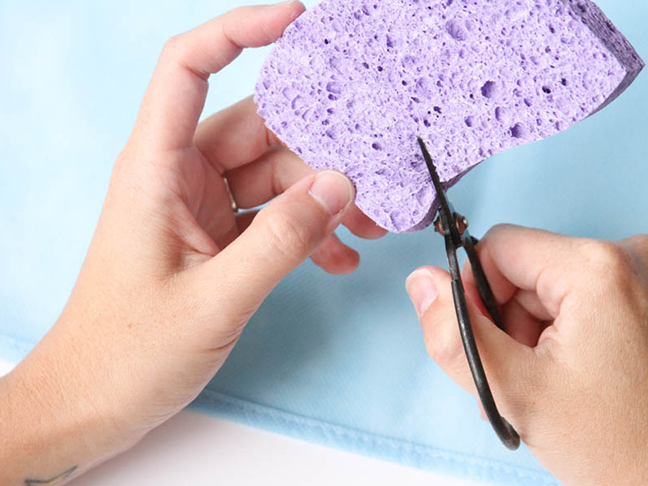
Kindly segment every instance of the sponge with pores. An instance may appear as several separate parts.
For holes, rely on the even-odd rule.
[[[417,135],[426,142],[444,183],[449,188],[476,165],[491,155],[518,145],[546,138],[575,124],[610,103],[630,85],[644,66],[634,49],[594,3],[588,0],[324,0],[290,25],[265,62],[256,90],[256,101],[268,127],[314,169],[334,169],[346,173],[356,185],[358,207],[382,227],[397,233],[416,231],[429,226],[437,208],[434,189],[417,143]]]

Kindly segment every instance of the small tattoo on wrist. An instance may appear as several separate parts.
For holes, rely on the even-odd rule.
[[[78,466],[74,466],[64,472],[63,473],[49,479],[25,479],[25,485],[28,486],[46,485],[49,486],[59,484],[69,477],[77,470]]]

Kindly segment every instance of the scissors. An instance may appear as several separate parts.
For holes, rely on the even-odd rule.
[[[419,137],[418,142],[420,146],[440,203],[439,215],[434,224],[435,230],[444,236],[452,283],[453,299],[463,345],[471,373],[483,408],[488,419],[499,438],[509,450],[519,449],[520,441],[519,435],[506,419],[500,415],[491,391],[477,347],[467,306],[464,286],[461,277],[457,252],[459,248],[464,248],[470,261],[477,288],[481,299],[496,326],[504,331],[501,315],[490,286],[479,260],[475,247],[479,241],[468,233],[468,222],[466,218],[455,211],[448,199],[435,166],[423,140]]]

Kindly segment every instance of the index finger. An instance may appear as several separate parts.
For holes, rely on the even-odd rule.
[[[489,231],[477,246],[478,255],[498,303],[506,303],[520,289],[537,293],[542,304],[552,317],[556,319],[563,299],[573,287],[572,277],[579,274],[580,258],[577,239],[541,230],[508,225],[499,225]],[[468,284],[475,284],[470,265],[467,264],[461,276]]]
[[[274,5],[237,8],[188,32],[171,38],[164,47],[142,105],[134,132],[146,137],[153,147],[160,150],[178,150],[191,146],[196,128],[203,109],[208,88],[207,81],[210,75],[218,72],[231,62],[247,47],[259,47],[271,44],[281,36],[288,25],[304,11],[305,7],[297,0]]]

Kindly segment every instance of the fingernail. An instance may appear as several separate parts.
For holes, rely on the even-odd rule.
[[[412,273],[408,278],[406,282],[407,291],[419,317],[424,314],[437,298],[438,294],[436,285],[432,275],[428,270],[421,269]]]
[[[274,5],[278,6],[276,7],[284,8],[295,11],[291,14],[290,23],[297,19],[305,10],[305,6],[298,0],[289,0]]]
[[[277,6],[287,8],[293,8],[296,4],[301,3],[297,0],[287,0],[277,4]]]
[[[333,171],[325,171],[318,174],[310,189],[310,194],[333,216],[338,214],[348,207],[354,197],[355,190],[350,180],[341,173]]]

